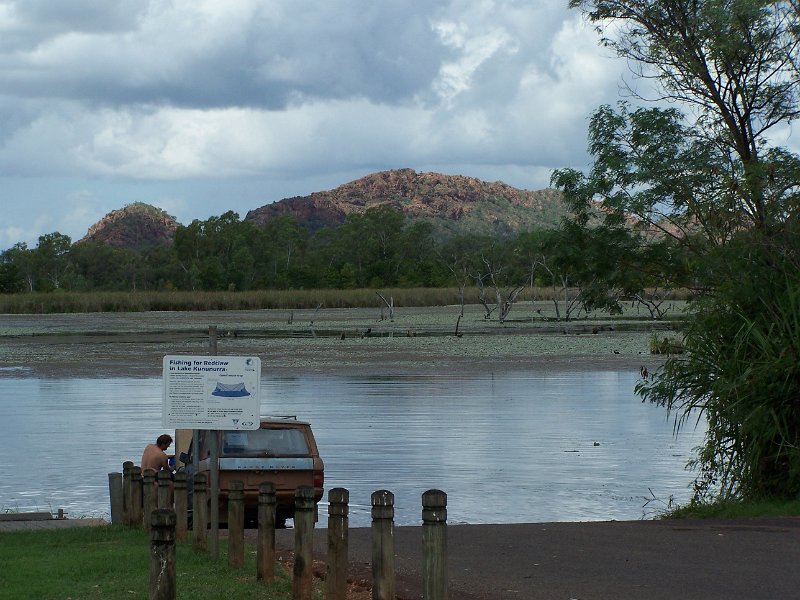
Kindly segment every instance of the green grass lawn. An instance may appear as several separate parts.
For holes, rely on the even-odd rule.
[[[77,599],[145,599],[149,598],[150,539],[144,531],[116,526],[90,526],[55,530],[8,532],[0,533],[0,598],[18,600]],[[282,600],[291,598],[291,575],[278,568],[276,582],[266,584],[256,580],[255,547],[246,547],[245,566],[241,569],[232,569],[227,566],[226,540],[220,539],[220,559],[214,563],[207,553],[193,550],[190,544],[178,544],[176,551],[176,575],[177,598],[189,600],[216,600],[221,598]]]

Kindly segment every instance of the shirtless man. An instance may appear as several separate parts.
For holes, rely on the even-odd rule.
[[[167,434],[162,434],[157,439],[155,444],[148,444],[144,450],[141,461],[141,468],[143,472],[147,469],[152,469],[156,471],[165,470],[169,472],[172,470],[170,466],[168,457],[165,451],[169,448],[173,441],[172,437]]]

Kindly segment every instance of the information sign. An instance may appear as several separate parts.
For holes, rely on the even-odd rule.
[[[168,355],[163,358],[163,394],[162,425],[166,428],[186,429],[251,430],[258,429],[260,425],[260,388],[261,366],[260,359],[256,357],[226,356],[198,356]]]

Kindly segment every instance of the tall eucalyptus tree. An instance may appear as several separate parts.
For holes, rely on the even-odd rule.
[[[564,191],[580,225],[590,226],[592,210],[600,203],[606,226],[624,228],[642,245],[652,239],[671,238],[687,252],[675,253],[686,270],[687,282],[707,294],[687,325],[687,355],[670,358],[656,376],[638,387],[644,398],[673,410],[680,425],[692,422],[699,412],[708,419],[708,435],[697,456],[697,498],[744,496],[796,496],[800,491],[800,359],[800,184],[800,157],[774,143],[800,114],[798,95],[800,5],[794,0],[570,0],[570,6],[581,10],[601,35],[601,43],[629,61],[635,75],[655,84],[652,100],[673,102],[674,107],[601,107],[591,119],[588,144],[595,161],[587,175],[568,168],[554,172],[553,183]],[[646,91],[630,89],[635,99],[643,101]]]

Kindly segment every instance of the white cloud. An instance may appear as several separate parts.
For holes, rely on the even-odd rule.
[[[359,0],[315,5],[236,2],[176,0],[170,3],[140,2],[127,13],[121,3],[94,15],[93,21],[114,23],[109,29],[76,26],[76,16],[65,10],[47,20],[41,3],[17,5],[13,17],[39,32],[40,42],[32,48],[21,46],[18,52],[0,52],[0,61],[14,67],[0,72],[7,85],[0,112],[12,126],[0,143],[0,172],[44,175],[54,173],[155,180],[346,170],[371,165],[388,168],[417,164],[531,164],[552,153],[545,145],[575,147],[574,131],[584,128],[585,111],[613,80],[597,55],[595,35],[582,31],[575,16],[565,24],[563,7],[510,0],[449,0],[412,6],[399,0],[376,3]],[[89,13],[93,3],[76,3],[77,14]]]
[[[441,65],[439,75],[433,84],[433,88],[440,97],[447,101],[470,88],[476,71],[487,61],[499,51],[514,52],[518,49],[513,43],[511,38],[504,29],[495,27],[473,35],[463,23],[443,22],[433,25],[444,45],[458,51],[458,58],[453,61],[445,62]]]
[[[6,249],[23,240],[25,240],[35,235],[38,230],[33,228],[27,230],[15,225],[5,227],[0,227],[0,249]]]
[[[529,188],[545,186],[552,168],[585,165],[586,121],[596,105],[616,101],[623,65],[598,46],[595,32],[562,2],[519,0],[431,0],[427,2],[352,0],[304,2],[201,0],[0,0],[0,206],[4,211],[3,231],[32,240],[34,217],[7,208],[20,202],[32,214],[50,215],[54,221],[35,224],[39,233],[60,229],[68,214],[88,221],[69,230],[82,236],[86,227],[110,210],[138,200],[160,205],[184,222],[196,217],[199,203],[218,214],[235,205],[238,213],[285,196],[310,193],[377,170],[405,167],[470,175]]]
[[[454,92],[440,105],[421,100],[400,105],[385,104],[365,98],[305,101],[276,111],[255,107],[194,108],[155,105],[108,107],[86,112],[75,102],[54,102],[49,112],[40,115],[9,138],[0,150],[0,166],[11,172],[26,164],[42,173],[74,170],[92,175],[146,180],[246,176],[268,172],[335,171],[358,165],[385,165],[389,168],[425,163],[534,163],[553,156],[564,157],[570,147],[585,147],[585,118],[614,84],[615,74],[595,56],[585,34],[572,21],[556,34],[551,52],[537,60],[517,60],[508,68],[516,70],[515,86],[501,94],[490,94],[496,75],[480,73],[480,65],[495,56],[501,46],[508,56],[519,45],[507,32],[491,41],[484,37],[461,38],[453,44],[463,51],[463,58],[447,64],[457,65],[449,89]],[[436,90],[442,79],[432,82],[430,90]],[[59,152],[47,152],[45,146]]]

